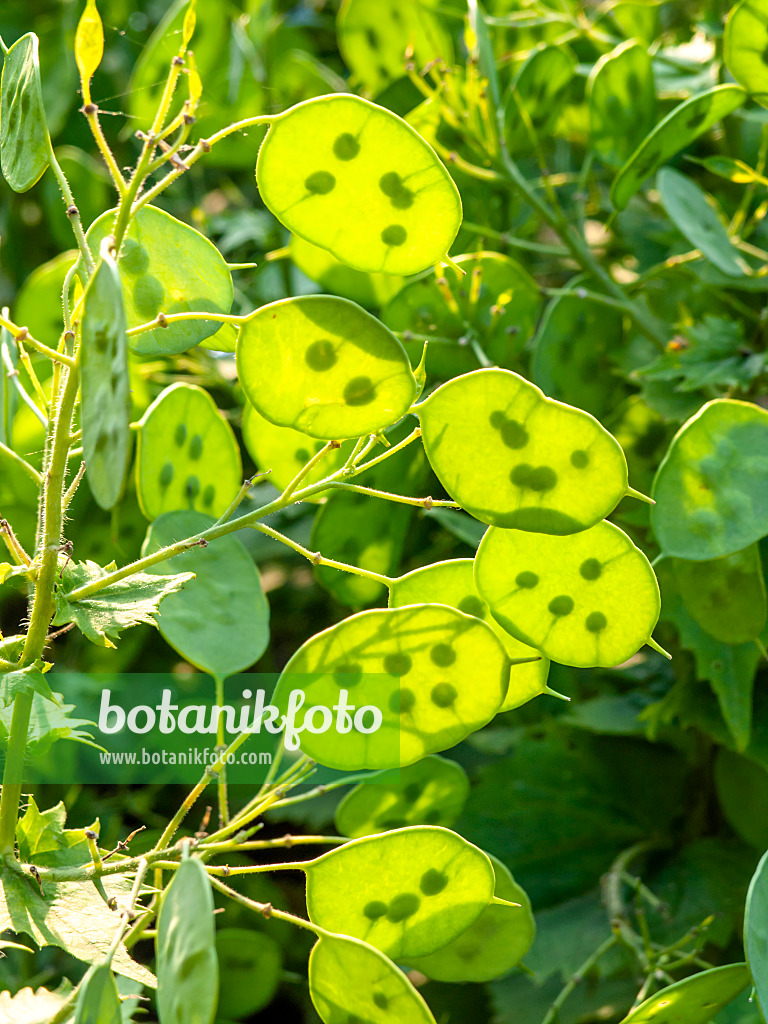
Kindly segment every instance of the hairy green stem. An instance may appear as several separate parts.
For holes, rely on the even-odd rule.
[[[85,268],[85,275],[86,279],[90,276],[94,268],[94,261],[86,240],[79,211],[76,205],[73,194],[65,175],[57,160],[49,138],[48,143],[50,165],[60,187],[66,206],[66,210]]]

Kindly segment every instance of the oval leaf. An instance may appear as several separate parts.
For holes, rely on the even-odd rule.
[[[492,630],[477,619],[444,606],[417,605],[399,609],[377,609],[359,613],[308,640],[290,660],[279,679],[272,702],[284,710],[292,690],[303,690],[307,707],[320,704],[332,709],[339,701],[340,690],[348,691],[348,702],[358,707],[373,706],[382,712],[382,725],[369,735],[353,730],[341,736],[334,729],[319,734],[301,733],[301,750],[322,764],[339,769],[386,768],[409,765],[427,754],[449,748],[485,724],[497,713],[507,690],[510,670],[504,649]]]
[[[430,464],[448,493],[478,520],[494,525],[554,534],[568,534],[586,529],[607,515],[627,491],[627,468],[624,454],[616,441],[591,415],[546,398],[541,391],[518,375],[505,370],[485,369],[459,377],[440,387],[417,407],[424,445]]]
[[[549,660],[537,650],[521,642],[500,627],[491,614],[487,602],[481,598],[474,581],[474,563],[472,559],[459,559],[438,563],[418,569],[394,581],[390,591],[389,606],[396,607],[418,603],[437,603],[449,605],[467,614],[476,616],[488,624],[500,639],[512,661],[525,658],[538,658],[528,664],[513,664],[510,673],[509,688],[499,712],[508,711],[547,691]]]
[[[153,574],[170,575],[189,572],[196,575],[180,591],[165,598],[157,615],[157,626],[166,641],[190,663],[215,676],[225,677],[243,671],[255,663],[264,652],[269,642],[269,607],[262,591],[259,573],[244,546],[234,535],[224,535],[202,548],[198,546],[164,561],[148,570]],[[197,512],[174,511],[165,514],[152,522],[141,551],[145,555],[208,529],[215,520]]]
[[[469,794],[469,780],[463,768],[454,762],[435,755],[431,755],[410,766],[381,773],[370,783],[361,783],[346,794],[337,807],[334,824],[341,835],[358,838],[408,826],[421,824],[451,826],[459,815]]]
[[[426,955],[444,946],[473,923],[493,898],[494,872],[487,855],[450,830],[435,827],[417,826],[352,841],[306,864],[307,886],[307,907],[310,920],[324,928],[364,940],[394,959]]]
[[[736,645],[755,640],[765,627],[768,610],[766,603],[766,590],[758,545],[754,544],[740,552],[718,559],[703,561],[690,561],[677,558],[671,559],[679,592],[690,615],[711,636],[724,643]]]
[[[242,469],[239,449],[231,427],[221,416],[212,398],[203,389],[193,385],[175,384],[164,390],[146,411],[140,423],[136,469],[138,499],[143,513],[152,520],[164,512],[180,509],[196,510],[220,516],[236,496],[242,482]]]
[[[15,42],[5,55],[0,83],[0,166],[7,183],[15,192],[26,192],[37,182],[48,166],[51,145],[42,98],[37,34],[27,33]]]
[[[651,58],[646,46],[631,39],[598,60],[589,77],[587,89],[588,93],[591,146],[604,162],[612,166],[622,166],[654,126],[656,117],[656,91]]]
[[[331,95],[304,101],[276,118],[261,148],[255,173],[263,202],[289,230],[326,249],[344,263],[361,271],[412,275],[441,260],[452,244],[461,221],[461,201],[454,183],[430,146],[408,125],[392,112],[353,95]]]
[[[768,533],[768,411],[750,403],[721,399],[708,403],[677,432],[655,477],[652,494],[657,504],[651,510],[652,525],[664,554],[695,560],[713,559],[742,550]]]
[[[620,529],[606,521],[568,538],[491,528],[478,548],[475,565],[475,580],[495,619],[515,637],[540,650],[554,661],[577,667],[614,666],[625,662],[648,640],[660,614],[659,586],[647,558]]]
[[[723,56],[727,67],[733,76],[761,106],[768,106],[768,68],[765,55],[768,50],[768,3],[764,0],[742,0],[729,11],[725,27]]]
[[[304,296],[271,303],[257,310],[241,327],[237,345],[237,364],[239,377],[248,399],[267,420],[279,426],[292,427],[312,437],[335,441],[378,431],[398,420],[406,413],[416,394],[416,383],[405,351],[391,332],[359,306],[347,300],[329,296]]]
[[[560,109],[564,106],[568,88],[576,72],[577,58],[568,46],[542,46],[535,49],[522,65],[517,74],[511,87],[505,110],[505,131],[508,148],[514,154],[517,150],[531,151],[532,141],[528,127],[521,115],[521,107],[527,112],[535,137],[541,137],[550,128]]]
[[[352,1021],[364,1021],[368,1024],[435,1024],[434,1018],[424,1000],[400,970],[378,950],[358,940],[338,935],[325,935],[313,947],[309,960],[309,986],[311,999],[324,1024],[348,1024]]]
[[[615,209],[622,210],[648,177],[673,156],[711,128],[715,123],[742,106],[746,99],[746,92],[737,85],[721,85],[692,97],[676,106],[654,129],[638,147],[616,176],[611,189],[611,199]]]
[[[199,312],[229,314],[233,297],[232,277],[226,263],[214,245],[196,230],[155,207],[145,205],[132,219],[119,252],[118,267],[122,282],[128,329],[153,321],[160,314]],[[140,354],[169,355],[186,351],[220,330],[221,323],[208,320],[188,320],[135,335],[130,340],[132,350]],[[86,236],[90,248],[97,255],[102,239],[113,231],[115,211],[108,211],[91,224]]]

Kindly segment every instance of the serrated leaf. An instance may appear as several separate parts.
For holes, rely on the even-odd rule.
[[[63,801],[45,811],[40,811],[33,796],[29,795],[25,813],[18,821],[16,831],[20,857],[24,861],[47,867],[79,866],[90,862],[91,858],[84,829],[69,829],[65,827],[67,813]],[[88,830],[99,833],[98,818]]]
[[[119,638],[121,631],[141,623],[156,625],[155,617],[160,603],[165,596],[177,592],[185,582],[193,578],[193,573],[183,573],[170,576],[163,576],[139,573],[109,585],[89,597],[72,602],[67,599],[67,594],[59,592],[56,597],[57,610],[54,625],[63,625],[73,621],[89,640],[98,646],[115,647],[111,640]],[[69,592],[106,576],[107,572],[93,561],[71,564],[64,574],[64,588]]]
[[[35,666],[29,666],[25,668],[0,674],[0,710],[12,704],[17,696],[24,693],[34,692],[55,703],[55,699],[42,672]]]
[[[51,991],[43,987],[34,990],[30,987],[21,988],[14,996],[8,991],[0,992],[0,1019],[5,1024],[49,1024],[65,1003],[68,995],[67,988]]]
[[[33,700],[27,737],[27,756],[32,760],[43,758],[57,740],[66,739],[96,746],[90,734],[79,727],[94,725],[91,721],[71,717],[70,713],[76,706],[71,704],[64,704],[62,694],[51,693],[52,701],[35,692]],[[7,741],[14,709],[10,706],[0,713],[0,743]]]

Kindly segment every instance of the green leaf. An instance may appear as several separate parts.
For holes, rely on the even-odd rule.
[[[54,697],[43,672],[35,665],[9,672],[0,672],[0,710],[12,705],[17,696],[34,692],[55,703]]]
[[[70,602],[66,593],[101,579],[109,573],[94,562],[87,561],[83,563],[71,563],[64,572],[64,582],[56,596],[57,608],[54,625],[63,625],[73,621],[92,643],[104,647],[115,647],[111,640],[119,638],[121,631],[141,623],[155,625],[159,604],[166,595],[174,593],[193,576],[189,572],[166,577],[140,573],[108,585],[90,596]]]
[[[647,44],[653,43],[658,30],[659,10],[662,0],[620,0],[609,9],[610,17],[627,38],[636,38]]]
[[[748,403],[724,399],[709,402],[679,430],[657,472],[652,491],[656,504],[650,513],[653,528],[664,554],[695,560],[708,560],[741,551],[768,532],[768,411]]]
[[[742,106],[746,99],[746,93],[738,86],[729,84],[718,86],[689,98],[674,108],[653,130],[643,141],[617,174],[611,189],[611,199],[616,209],[623,210],[645,180],[673,156],[711,128],[715,123]]]
[[[339,51],[353,75],[355,83],[363,87],[367,94],[374,95],[405,74],[406,51],[410,46],[414,52],[411,59],[419,70],[437,59],[449,66],[454,57],[451,37],[442,24],[435,10],[440,5],[434,0],[427,0],[416,5],[404,0],[342,0],[337,17],[337,35]]]
[[[760,635],[765,627],[768,610],[766,603],[766,590],[758,545],[754,544],[740,552],[709,561],[690,561],[674,558],[672,564],[679,592],[690,615],[711,636],[723,643],[734,645],[747,643]]]
[[[493,629],[513,662],[523,658],[539,658],[531,663],[512,665],[507,693],[499,711],[508,711],[523,704],[546,691],[550,661],[537,650],[521,642],[504,630],[492,616],[487,603],[480,596],[473,577],[473,559],[457,559],[438,563],[415,570],[394,581],[390,591],[389,607],[399,607],[420,603],[438,603],[448,605],[484,621]]]
[[[216,931],[216,947],[220,976],[218,1015],[236,1020],[246,1019],[263,1009],[271,1002],[281,981],[282,965],[282,949],[273,938],[259,931],[241,928],[226,928]]]
[[[701,972],[666,987],[644,1001],[625,1018],[622,1024],[700,1024],[707,1024],[720,1010],[734,999],[749,983],[749,972],[746,964],[731,964]]]
[[[497,365],[509,368],[521,365],[526,345],[533,333],[540,308],[540,294],[536,283],[519,263],[504,254],[483,251],[455,257],[454,263],[466,273],[464,277],[453,267],[429,270],[406,284],[387,304],[382,312],[382,321],[394,331],[432,336],[427,351],[427,369],[430,374],[446,379],[479,367],[478,350]],[[403,344],[414,366],[420,362],[424,344],[422,339],[406,340]]]
[[[121,1024],[122,1019],[120,998],[115,980],[109,965],[105,963],[92,966],[82,980],[75,1006],[74,1024]]]
[[[157,1007],[160,1024],[211,1024],[216,1012],[219,986],[218,962],[215,943],[214,905],[211,887],[205,868],[198,858],[187,856],[182,861],[164,895],[158,918],[156,942],[158,992]]]
[[[25,812],[18,821],[16,831],[20,858],[26,862],[32,862],[39,866],[53,867],[80,866],[92,861],[84,829],[69,829],[65,827],[67,813],[63,801],[43,812],[38,809],[35,798],[30,794]],[[94,832],[99,833],[98,819],[88,828]]]
[[[719,804],[724,817],[737,834],[748,843],[762,851],[768,848],[768,820],[764,814],[755,814],[755,809],[768,806],[768,773],[765,768],[748,758],[721,746],[717,752],[714,768],[714,776]]]
[[[495,896],[517,906],[492,905],[485,908],[477,920],[464,932],[438,951],[426,957],[408,959],[408,966],[434,980],[454,983],[489,981],[504,974],[518,964],[530,948],[535,936],[535,923],[527,895],[515,881],[508,868],[495,857],[490,857],[495,873]]]
[[[256,466],[264,473],[269,472],[269,481],[281,491],[292,481],[303,467],[324,447],[324,443],[290,427],[278,426],[263,417],[249,402],[243,412],[242,434],[244,443]],[[354,448],[353,441],[347,441],[338,448],[328,452],[304,478],[301,486],[309,486],[342,468]],[[327,500],[328,495],[321,492],[306,499],[311,502]]]
[[[382,712],[382,726],[370,735],[354,730],[341,736],[335,731],[301,734],[301,750],[322,764],[342,770],[406,766],[428,754],[447,749],[484,725],[497,713],[508,687],[509,669],[506,654],[495,634],[485,623],[448,607],[422,604],[400,609],[377,609],[356,614],[307,641],[288,662],[277,684],[272,702],[285,709],[292,689],[305,693],[307,707],[320,704],[330,708],[338,702],[341,689],[348,692],[348,701],[359,708],[370,704]]]
[[[335,818],[336,829],[341,835],[358,838],[408,826],[425,824],[449,827],[453,825],[469,795],[469,780],[463,768],[454,762],[435,755],[430,755],[406,768],[380,773],[371,783],[361,783],[346,794],[337,807]]]
[[[74,704],[65,704],[63,696],[58,693],[51,693],[50,701],[37,692],[33,698],[33,702],[27,736],[27,756],[33,764],[47,756],[52,745],[58,740],[65,739],[94,746],[92,735],[81,727],[94,725],[92,721],[72,717],[71,712],[76,709]],[[9,707],[0,712],[0,741],[7,743],[10,732],[13,710]]]
[[[590,142],[592,148],[607,165],[622,166],[655,125],[657,103],[652,61],[646,46],[631,38],[599,59],[591,71],[587,86],[590,123]]]
[[[142,511],[148,519],[154,519],[163,513],[180,509],[197,511],[216,516],[223,514],[239,492],[243,477],[240,451],[231,426],[221,415],[212,397],[199,386],[178,383],[166,388],[145,412],[140,424],[136,465],[137,494]]]
[[[746,903],[744,925],[744,945],[750,972],[757,992],[757,999],[764,1018],[768,1004],[768,852],[762,858],[750,883]]]
[[[702,158],[687,157],[693,162],[702,166],[711,173],[730,181],[740,184],[758,183],[764,185],[768,185],[768,180],[743,161],[726,156],[718,155]]]
[[[43,894],[34,879],[13,871],[5,871],[0,881],[0,933],[8,929],[30,936],[39,946],[56,946],[88,964],[103,960],[112,943],[119,921],[118,912],[127,905],[132,887],[131,879],[120,875],[104,878],[102,884],[108,898],[116,900],[118,911],[111,911],[91,882],[45,882]],[[113,969],[118,973],[153,987],[157,984],[154,977],[148,969],[133,960],[121,946],[113,958]]]
[[[441,260],[451,247],[461,220],[461,201],[454,183],[432,149],[409,125],[387,110],[353,95],[331,95],[308,100],[284,112],[273,123],[259,153],[256,176],[263,202],[289,230],[330,251],[337,259],[360,271],[414,274]]]
[[[725,26],[723,55],[727,68],[733,76],[760,105],[768,107],[768,71],[765,60],[765,54],[768,47],[768,3],[764,0],[742,0],[729,10]]]
[[[315,245],[298,235],[293,235],[290,242],[290,258],[297,268],[324,290],[355,302],[367,309],[382,307],[402,286],[405,280],[396,275],[377,273],[367,273],[353,269],[338,260],[327,250]]]
[[[518,71],[511,85],[505,108],[505,132],[508,149],[514,156],[518,150],[531,151],[531,141],[527,126],[521,115],[521,107],[526,111],[535,134],[540,142],[552,125],[558,113],[563,106],[577,67],[577,59],[570,47],[557,45],[551,46],[541,45],[533,50]]]
[[[48,166],[51,146],[42,96],[38,50],[40,41],[35,33],[27,33],[15,42],[5,55],[0,83],[0,167],[9,186],[16,192],[26,192],[38,181]]]
[[[64,985],[64,990],[50,991],[43,987],[34,990],[30,987],[23,987],[13,995],[8,991],[0,992],[0,1018],[7,1024],[48,1024],[62,1008],[67,999],[68,993]]]
[[[207,547],[195,547],[155,566],[149,571],[161,578],[178,574],[195,574],[182,589],[165,599],[157,617],[157,627],[168,643],[193,665],[216,676],[225,677],[246,670],[261,657],[269,642],[269,606],[262,591],[259,573],[241,541],[233,534],[214,539]],[[180,540],[200,533],[213,525],[213,519],[196,512],[177,511],[164,514],[150,525],[141,553],[147,555]]]
[[[241,327],[237,347],[237,364],[240,381],[250,402],[272,423],[297,429],[313,437],[334,441],[373,433],[399,420],[408,410],[416,394],[416,383],[406,354],[399,342],[381,323],[354,303],[331,296],[303,296],[274,302],[257,310]]]
[[[80,353],[81,369],[81,420],[83,436],[83,457],[86,464],[89,487],[98,504],[105,509],[111,509],[117,502],[121,493],[130,453],[130,419],[131,407],[125,315],[120,279],[115,262],[106,247],[85,290],[82,320]]]
[[[482,369],[443,384],[417,407],[425,450],[434,471],[449,494],[477,519],[493,525],[564,535],[587,529],[608,514],[627,491],[627,468],[624,454],[615,439],[589,414],[546,398],[541,391],[518,375],[504,370]]]
[[[435,1024],[432,1014],[421,996],[402,972],[378,950],[359,940],[337,935],[328,935],[321,938],[313,948],[309,961],[309,985],[312,1002],[324,1024],[349,1024],[350,1020],[364,1021],[368,1024]]]
[[[355,840],[306,864],[307,907],[310,920],[326,929],[364,940],[397,961],[428,954],[441,948],[472,924],[494,897],[494,871],[486,854],[448,829],[418,826]]]
[[[624,532],[609,522],[602,522],[569,538],[491,528],[481,543],[475,560],[475,581],[494,618],[515,637],[558,662],[576,667],[615,666],[627,661],[650,637],[660,613],[660,596],[656,577],[647,559]]]
[[[750,273],[750,268],[733,245],[726,229],[704,193],[694,181],[672,168],[667,167],[660,170],[657,176],[657,187],[662,204],[670,218],[692,247],[700,250],[705,257],[724,273],[737,277]]]
[[[127,327],[133,328],[152,321],[161,313],[204,312],[228,315],[232,306],[233,288],[231,274],[224,259],[213,244],[196,230],[155,207],[143,206],[132,219],[121,247],[117,263],[122,285]],[[132,350],[140,354],[169,355],[186,351],[220,330],[220,322],[203,319],[184,321],[142,333],[129,339]],[[102,240],[113,232],[115,211],[107,211],[89,227],[86,237],[94,256],[98,257]]]
[[[467,25],[466,42],[472,56],[477,62],[480,73],[487,80],[491,103],[491,117],[495,117],[495,112],[501,109],[502,103],[493,42],[486,18],[486,14],[479,0],[467,0]]]
[[[547,306],[534,342],[534,350],[531,369],[533,381],[551,398],[574,405],[598,417],[614,411],[627,394],[625,382],[616,374],[615,361],[623,343],[623,313],[581,295],[579,287],[574,287],[573,294],[556,295]]]

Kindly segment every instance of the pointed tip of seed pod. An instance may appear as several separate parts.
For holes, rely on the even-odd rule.
[[[672,661],[672,655],[663,648],[651,637],[646,640],[646,644],[650,647],[655,651],[663,656],[668,660]]]
[[[466,271],[461,267],[447,254],[442,258],[441,263],[451,267],[458,275],[462,276],[466,276]]]

